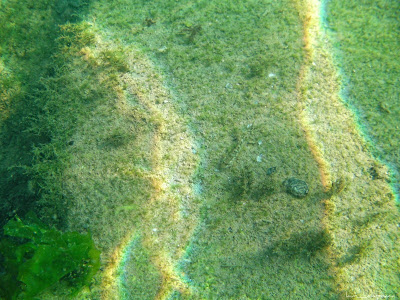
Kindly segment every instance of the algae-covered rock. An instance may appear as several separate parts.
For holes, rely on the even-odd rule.
[[[283,184],[287,193],[297,198],[302,198],[306,196],[308,194],[309,190],[307,183],[304,181],[293,177],[286,179],[283,183]]]

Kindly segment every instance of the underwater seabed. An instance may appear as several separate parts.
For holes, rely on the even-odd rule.
[[[349,44],[352,28],[344,18],[352,16],[354,7],[377,7],[372,12],[385,13],[393,2],[347,1],[290,0],[198,1],[53,1],[8,0],[0,5],[0,35],[1,139],[0,166],[5,178],[0,183],[2,217],[8,220],[16,213],[23,219],[27,211],[34,211],[42,222],[63,232],[89,233],[101,254],[99,271],[75,294],[71,292],[81,273],[75,270],[50,287],[38,288],[35,296],[44,299],[334,299],[370,297],[400,297],[400,216],[396,204],[398,176],[396,154],[391,153],[398,140],[386,147],[387,138],[375,118],[395,118],[398,110],[388,101],[377,103],[381,115],[364,113],[368,111],[364,79],[348,72],[358,66],[357,55],[366,55],[362,45]],[[23,299],[26,279],[17,272],[18,285],[12,299]],[[91,263],[85,260],[81,263],[91,271]]]
[[[374,157],[389,168],[388,176],[396,197],[396,203],[399,203],[400,188],[399,183],[399,171],[400,167],[398,145],[400,139],[398,133],[400,112],[397,108],[399,89],[396,84],[399,73],[399,56],[396,51],[398,43],[398,30],[395,12],[399,7],[399,3],[395,1],[381,1],[375,2],[365,1],[356,6],[350,2],[341,5],[340,1],[323,1],[321,16],[323,27],[334,46],[332,51],[341,81],[341,87],[340,96],[348,107],[354,113],[358,129],[361,133]],[[373,177],[379,176],[371,168],[370,172]],[[357,49],[353,45],[358,45]]]

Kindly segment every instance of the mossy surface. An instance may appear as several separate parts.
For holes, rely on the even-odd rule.
[[[395,270],[399,267],[398,254],[400,250],[398,244],[393,242],[399,234],[398,226],[399,214],[391,187],[387,167],[376,161],[368,150],[368,144],[357,129],[356,118],[339,92],[341,82],[336,70],[332,47],[325,28],[321,22],[321,7],[316,1],[299,1],[300,10],[305,20],[306,60],[299,79],[299,89],[302,100],[301,107],[301,118],[306,130],[310,147],[320,167],[323,183],[326,188],[328,197],[324,200],[325,214],[323,221],[332,238],[332,243],[329,252],[332,264],[332,268],[338,292],[344,297],[351,295],[355,297],[368,297],[376,295],[385,295],[385,297],[398,297],[399,283]]]
[[[373,161],[355,129],[352,117],[338,100],[338,80],[329,51],[312,24],[319,18],[313,15],[314,1],[205,1],[53,1],[27,1],[21,16],[16,13],[19,4],[14,0],[1,3],[0,43],[1,131],[0,169],[5,174],[0,181],[1,213],[5,222],[16,213],[22,215],[32,207],[43,221],[60,229],[91,233],[98,248],[102,250],[101,271],[91,282],[91,288],[81,292],[77,299],[271,299],[336,299],[348,292],[363,296],[368,292],[393,294],[396,289],[396,215],[384,167]],[[298,199],[288,192],[287,179],[303,183],[304,191]],[[62,288],[46,292],[42,299],[64,299]],[[390,106],[382,104],[380,114],[395,115]],[[390,267],[380,265],[384,251],[388,251]]]
[[[4,222],[17,212],[22,215],[29,209],[33,208],[44,222],[64,230],[91,231],[96,242],[103,253],[103,262],[109,258],[113,249],[138,220],[138,216],[143,212],[142,204],[149,199],[154,188],[147,172],[154,167],[151,160],[154,132],[158,119],[149,112],[143,104],[131,109],[127,108],[128,104],[123,90],[121,76],[128,70],[123,47],[102,44],[95,50],[94,45],[99,42],[92,25],[87,22],[64,23],[50,18],[55,10],[54,3],[41,3],[31,8],[35,11],[38,5],[37,17],[41,20],[49,19],[47,25],[55,30],[50,33],[43,29],[42,37],[31,36],[28,31],[23,38],[10,31],[2,46],[13,46],[12,40],[18,37],[18,50],[26,43],[32,43],[41,48],[28,59],[20,58],[14,48],[3,49],[2,62],[5,72],[1,74],[1,82],[6,89],[2,91],[2,152],[1,161],[4,172],[1,187],[3,195],[2,210]],[[21,30],[25,21],[13,8],[17,3],[9,2],[2,7],[2,18],[9,21],[0,24],[7,27],[11,21],[18,22],[16,29]],[[48,292],[43,298],[54,299],[58,297],[63,298],[63,293]],[[38,27],[32,26],[29,30],[40,32],[41,22]],[[95,289],[90,293],[99,297],[99,288]],[[32,75],[34,67],[39,71]],[[41,14],[43,6],[48,8]]]
[[[154,299],[157,295],[158,289],[160,288],[161,282],[160,274],[157,268],[151,262],[148,251],[144,248],[140,236],[133,238],[133,239],[125,251],[124,258],[120,266],[119,282],[120,288],[120,294],[122,299]]]
[[[319,231],[323,208],[319,201],[323,195],[317,166],[311,155],[297,119],[297,105],[296,90],[297,78],[303,59],[302,25],[291,2],[251,1],[244,3],[197,1],[192,3],[171,1],[129,3],[120,0],[112,8],[106,1],[93,4],[92,10],[99,28],[107,28],[110,37],[141,48],[151,56],[165,76],[169,87],[173,89],[179,113],[185,116],[198,145],[196,149],[202,160],[195,183],[202,192],[199,196],[202,202],[200,222],[180,268],[193,289],[193,298],[217,297],[221,298],[274,296],[278,298],[299,297],[305,293],[316,297],[321,294],[335,298],[326,260],[321,254],[306,256],[303,252],[287,255],[285,240],[297,235],[306,245],[312,228]],[[293,175],[310,183],[310,196],[300,201],[285,194],[282,182]],[[269,257],[265,249],[272,249],[280,255]],[[286,277],[287,272],[296,272],[296,279]],[[319,285],[308,285],[304,283],[316,281]],[[270,168],[277,171],[267,174]]]
[[[37,145],[47,143],[51,138],[45,128],[35,131],[31,129],[40,127],[38,119],[44,108],[35,99],[41,97],[44,87],[41,79],[54,76],[57,65],[52,57],[58,52],[57,40],[60,35],[59,25],[80,20],[88,7],[88,1],[72,0],[58,1],[48,0],[34,1],[30,0],[16,1],[11,0],[0,2],[0,93],[1,97],[0,108],[1,118],[0,131],[1,137],[0,158],[0,168],[3,175],[0,180],[0,194],[2,199],[0,212],[2,224],[13,215],[12,211],[19,212],[21,216],[34,207],[37,197],[31,188],[30,178],[25,173],[23,166],[32,166],[32,148]]]
[[[1,75],[0,80],[0,87],[1,101],[0,105],[1,117],[1,130],[0,165],[2,176],[0,185],[2,225],[12,216],[12,211],[16,210],[22,215],[31,209],[35,196],[29,189],[29,178],[19,166],[31,163],[31,156],[30,152],[32,145],[42,142],[47,138],[29,133],[31,119],[39,110],[32,101],[31,95],[37,87],[40,78],[51,72],[51,57],[55,48],[55,39],[57,35],[57,25],[48,5],[52,1],[42,1],[38,3],[34,1],[8,1],[0,4],[0,51],[1,55],[0,64]]]
[[[399,18],[398,13],[400,6],[399,1],[341,1],[333,0],[326,3],[327,16],[326,25],[333,43],[336,62],[343,72],[342,91],[343,98],[356,113],[359,124],[367,139],[371,140],[370,147],[376,157],[391,165],[394,173],[393,184],[399,197],[400,143],[400,109],[398,103],[400,88],[399,84],[400,72],[400,56],[399,51],[400,39]]]

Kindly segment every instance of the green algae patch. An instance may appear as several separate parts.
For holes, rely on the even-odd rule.
[[[31,94],[37,89],[40,78],[47,75],[52,69],[52,56],[56,47],[55,39],[58,31],[57,23],[50,7],[52,1],[27,1],[9,1],[0,3],[0,116],[0,132],[1,136],[0,157],[0,166],[2,177],[0,183],[0,193],[2,201],[0,206],[1,220],[1,226],[13,215],[11,211],[16,210],[19,215],[23,215],[33,208],[33,204],[36,197],[29,189],[29,178],[25,175],[23,170],[18,166],[31,164],[32,156],[30,152],[32,146],[43,141],[42,137],[34,135],[29,132],[31,121],[39,111],[32,101]]]
[[[64,1],[44,0],[35,1],[29,0],[17,1],[12,0],[0,2],[0,133],[1,137],[0,158],[0,168],[2,176],[0,183],[0,195],[3,201],[0,206],[1,226],[16,212],[22,216],[35,207],[38,197],[31,188],[32,184],[31,178],[25,174],[24,166],[32,166],[32,148],[40,144],[47,143],[49,139],[44,130],[39,132],[31,130],[31,127],[37,127],[37,119],[42,110],[35,100],[39,95],[38,91],[42,91],[43,87],[41,80],[53,76],[56,66],[53,58],[58,50],[57,40],[60,34],[59,26],[69,22],[76,22],[81,19],[87,7],[88,1],[80,0],[68,0]]]
[[[6,274],[1,276],[0,283],[2,297],[9,299],[15,299],[22,297],[29,300],[62,280],[69,282],[70,294],[76,294],[83,286],[88,285],[100,266],[100,253],[96,248],[90,234],[80,234],[76,232],[61,232],[47,227],[32,213],[28,213],[23,221],[17,217],[7,223],[4,227],[4,234],[8,237],[1,240],[1,252],[5,260]]]

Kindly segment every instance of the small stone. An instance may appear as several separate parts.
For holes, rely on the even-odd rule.
[[[292,178],[294,177],[286,179],[283,183],[283,184],[287,193],[297,198],[302,198],[306,196],[308,194],[309,190],[307,183],[305,181],[295,178]]]
[[[256,161],[260,163],[261,161],[262,163],[262,155],[258,155],[256,159]]]

